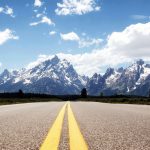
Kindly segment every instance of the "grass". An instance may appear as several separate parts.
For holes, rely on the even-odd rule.
[[[100,97],[102,98],[98,97],[100,98],[85,98],[87,99],[83,98],[85,99],[81,98],[78,100],[83,101],[89,101],[98,102],[107,103],[122,104],[139,104],[146,105],[150,105],[150,98],[112,98],[108,97],[110,98],[104,97],[106,98]]]
[[[62,101],[60,99],[56,98],[0,98],[0,105],[16,104],[23,103],[30,103],[39,102],[43,102],[58,101]]]
[[[137,98],[125,97],[118,98],[114,97],[88,97],[86,98],[79,98],[75,100],[71,100],[74,101],[79,101],[96,102],[108,103],[119,104],[135,104],[150,105],[150,98],[142,97]],[[63,99],[57,98],[40,98],[36,97],[38,98],[0,98],[0,105],[17,104],[22,103],[26,103],[43,102],[60,101],[63,101]],[[66,100],[68,100],[67,98]]]

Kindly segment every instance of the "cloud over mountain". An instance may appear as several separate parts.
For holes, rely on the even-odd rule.
[[[82,74],[86,74],[90,75],[94,73],[95,72],[101,72],[104,67],[112,66],[116,66],[120,64],[132,62],[134,59],[138,59],[141,58],[145,60],[149,61],[150,57],[150,29],[150,22],[146,23],[143,23],[133,24],[127,27],[122,31],[118,32],[114,32],[110,34],[107,38],[107,42],[105,46],[104,47],[100,49],[96,49],[91,52],[80,54],[66,54],[62,53],[58,54],[61,58],[64,58],[68,60],[74,65],[78,72]]]
[[[23,69],[17,70],[12,70],[11,72],[6,69],[0,74],[0,92],[15,92],[21,89],[25,92],[41,93],[52,94],[80,94],[81,88],[86,87],[89,95],[99,95],[102,91],[106,95],[123,94],[149,96],[150,78],[150,64],[146,63],[141,59],[126,68],[121,67],[117,69],[112,68],[108,68],[104,74],[104,75],[95,72],[92,77],[87,77],[86,75],[82,76],[78,74],[71,63],[65,59],[61,59],[56,55],[52,57],[47,57],[43,55],[37,61],[31,65]]]

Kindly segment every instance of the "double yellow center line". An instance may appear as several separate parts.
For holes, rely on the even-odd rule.
[[[69,140],[70,150],[88,150],[88,147],[84,139],[82,134],[81,133],[78,125],[74,116],[73,112],[71,108],[70,103],[66,103],[62,108],[59,113],[54,123],[48,133],[48,134],[41,147],[40,150],[58,150],[61,134],[63,122],[66,109],[67,108],[69,131]]]

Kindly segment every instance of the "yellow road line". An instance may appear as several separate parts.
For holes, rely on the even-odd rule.
[[[52,124],[52,128],[50,129],[46,138],[40,149],[41,150],[57,150],[58,148],[61,134],[62,126],[64,118],[65,111],[66,109],[66,105],[68,104],[65,104],[60,111],[53,125]]]
[[[67,109],[68,107],[67,111],[68,109],[68,116],[69,132],[70,148],[70,150],[88,150],[88,147],[84,139],[82,134],[81,133],[78,125],[76,121],[70,105],[70,104],[69,102]]]

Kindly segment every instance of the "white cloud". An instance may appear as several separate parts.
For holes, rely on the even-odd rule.
[[[40,21],[36,22],[34,22],[30,23],[30,26],[35,26],[40,24],[44,24],[53,25],[55,26],[55,24],[51,19],[46,16],[43,16]]]
[[[12,16],[10,17],[14,17],[13,13],[13,9],[8,6],[6,6],[6,11],[5,12],[6,14]]]
[[[87,53],[74,55],[68,54],[61,54],[61,57],[67,59],[72,62],[79,73],[84,74],[92,75],[95,72],[101,72],[102,68],[104,68],[110,66],[116,66],[120,64],[131,62],[132,62],[136,59],[140,59],[141,58],[147,61],[150,61],[150,22],[144,24],[140,23],[128,26],[123,31],[119,32],[114,32],[110,35],[108,36],[107,43],[104,48],[95,50],[91,51],[93,52]]]
[[[29,26],[35,26],[41,23],[42,22],[33,22],[29,24],[31,25]]]
[[[39,11],[36,9],[32,10],[36,13]]]
[[[60,35],[62,40],[69,41],[79,41],[80,39],[78,35],[74,32],[69,32],[71,33],[63,34],[61,33]]]
[[[41,0],[35,0],[34,5],[36,7],[41,7],[43,3],[42,4]]]
[[[0,45],[4,44],[6,41],[7,43],[7,41],[12,39],[13,40],[18,40],[19,38],[19,37],[14,35],[14,32],[9,29],[5,29],[4,31],[0,31]]]
[[[1,14],[4,10],[4,8],[2,7],[0,7],[0,12]]]
[[[14,13],[13,9],[8,6],[4,6],[6,7],[0,7],[0,13],[3,13],[10,16],[14,18],[15,16],[14,17]]]
[[[28,64],[26,68],[29,69],[30,69],[38,65],[42,62],[48,59],[50,59],[54,56],[50,55],[52,56],[42,55],[41,54],[39,55],[37,60]]]
[[[108,41],[107,46],[109,49],[110,47],[113,54],[122,55],[126,57],[145,57],[150,56],[150,36],[150,22],[144,24],[140,23],[132,25],[131,25],[126,28],[121,32],[114,32],[108,37]]]
[[[0,61],[0,67],[2,67],[2,63]]]
[[[56,31],[51,31],[50,30],[49,35],[55,35],[56,33]]]
[[[49,25],[55,25],[50,18],[49,18],[45,16],[43,17],[42,18],[41,23],[47,23]]]
[[[44,15],[39,13],[37,14],[36,15],[37,19],[38,18]]]
[[[89,39],[81,39],[79,42],[79,48],[89,47],[94,45],[95,46],[99,46],[103,41],[103,39],[98,39],[92,38],[94,39],[87,38]]]
[[[130,17],[136,20],[141,20],[150,19],[150,16],[140,15],[133,15]]]
[[[100,45],[103,41],[103,39],[88,38],[81,38],[76,34],[78,33],[72,32],[68,32],[70,33],[63,34],[61,33],[60,35],[62,40],[67,41],[76,41],[78,43],[79,47],[80,48],[89,47],[95,45],[96,46]]]
[[[140,59],[141,58],[147,61],[150,61],[150,22],[144,24],[140,23],[131,25],[127,27],[122,31],[118,32],[114,32],[108,36],[107,40],[107,44],[103,48],[94,50],[88,53],[78,54],[72,55],[74,54],[66,54],[62,53],[56,54],[62,59],[66,59],[71,62],[74,66],[78,73],[88,75],[90,76],[96,72],[99,73],[104,72],[103,68],[110,67],[115,67],[120,64],[132,62],[136,59]],[[46,59],[52,58],[52,55],[48,56],[44,55],[44,57],[42,57],[42,61]],[[41,61],[41,56],[40,59]]]
[[[70,15],[75,14],[80,15],[88,13],[94,11],[99,11],[101,7],[96,4],[96,0],[62,0],[62,3],[57,3],[57,9],[55,11],[57,15]]]
[[[124,57],[119,57],[119,59],[117,55],[112,55],[111,51],[108,49],[104,49],[100,50],[93,50],[92,52],[80,54],[74,54],[76,55],[70,54],[63,54],[65,53],[56,54],[62,59],[66,59],[72,63],[74,67],[77,71],[79,74],[91,76],[95,73],[102,73],[106,67],[113,67],[120,63],[122,63],[130,61],[129,59],[125,59]]]

